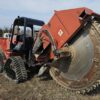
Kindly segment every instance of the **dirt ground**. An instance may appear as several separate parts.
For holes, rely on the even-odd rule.
[[[92,93],[91,93],[87,95],[78,95],[77,93],[77,95],[68,91],[60,86],[53,80],[52,79],[48,73],[45,73],[47,74],[43,74],[45,75],[41,77],[36,77],[36,75],[31,75],[29,80],[25,82],[18,84],[16,84],[13,82],[4,77],[4,75],[2,74],[0,74],[0,100],[100,100],[100,88],[99,88]]]

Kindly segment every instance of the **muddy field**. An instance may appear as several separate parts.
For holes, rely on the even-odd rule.
[[[41,77],[37,77],[37,73],[35,73],[39,70],[35,69],[37,70],[31,70],[30,74],[28,71],[29,75],[29,79],[28,80],[24,82],[19,84],[15,84],[15,82],[7,79],[8,78],[5,78],[3,73],[1,74],[0,75],[0,100],[100,100],[100,87],[99,87],[94,91],[88,94],[84,95],[75,94],[71,92],[70,92],[57,84],[50,76],[48,71]],[[99,27],[100,25],[96,22],[95,22],[93,27],[97,25],[97,28],[95,28],[96,33],[98,33],[99,34],[98,36],[100,35],[99,33]],[[98,39],[99,41],[99,37],[95,37]],[[97,60],[98,63],[98,59],[93,59],[96,60]],[[94,36],[94,33],[91,35]],[[99,48],[99,45],[96,46]],[[99,50],[98,48],[98,52],[99,54]],[[89,46],[88,44],[87,47]],[[96,67],[98,67],[97,65]]]
[[[95,91],[93,92],[95,93],[91,93],[87,95],[80,95],[72,93],[61,87],[53,80],[52,79],[48,73],[49,72],[45,73],[42,77],[36,77],[36,73],[35,75],[31,74],[30,73],[30,77],[28,81],[18,84],[16,84],[13,82],[4,77],[4,75],[2,74],[0,74],[0,100],[100,100],[100,88],[99,88]]]

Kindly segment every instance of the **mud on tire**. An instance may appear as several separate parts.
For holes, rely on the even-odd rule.
[[[13,80],[17,83],[27,80],[27,72],[23,61],[21,57],[20,56],[16,56],[14,57],[10,57],[7,61],[4,67],[4,72],[5,74],[8,78]]]

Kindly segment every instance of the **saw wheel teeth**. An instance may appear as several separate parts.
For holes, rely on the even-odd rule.
[[[96,29],[96,31],[98,31],[99,34],[100,35],[100,23],[98,21],[93,21],[92,25],[93,24],[93,27],[95,27],[94,31]],[[96,27],[95,26],[96,26]]]
[[[84,95],[86,92],[86,90],[82,90],[80,93]]]
[[[76,94],[80,94],[81,92],[80,91],[76,91]]]
[[[89,36],[93,44],[94,50],[93,54],[94,53],[92,64],[93,62],[94,64],[93,68],[96,69],[91,73],[93,74],[89,73],[90,75],[94,74],[93,75],[89,81],[85,86],[85,84],[81,85],[79,82],[80,86],[78,87],[76,83],[76,87],[74,86],[71,87],[68,82],[70,82],[70,81],[66,79],[66,82],[65,79],[62,78],[61,80],[59,77],[59,75],[55,75],[55,67],[53,68],[51,68],[50,74],[57,83],[68,90],[68,91],[78,94],[85,94],[90,93],[97,89],[100,85],[100,67],[99,69],[100,63],[99,61],[100,55],[99,51],[100,52],[99,46],[100,48],[99,43],[100,45],[100,23],[97,21],[92,21],[94,22],[88,27],[86,27],[86,31],[84,32],[89,32]],[[93,27],[92,24],[95,25]],[[72,84],[74,85],[74,81]]]
[[[99,84],[99,83],[97,83],[96,85],[98,88]]]
[[[94,90],[96,87],[96,85],[93,85]]]
[[[100,86],[100,80],[97,81]]]
[[[91,90],[90,87],[89,89],[87,89],[88,94]]]
[[[100,86],[97,82],[95,85],[93,85],[90,87],[84,90],[76,91],[77,94],[83,94],[83,95],[91,92],[96,89]]]

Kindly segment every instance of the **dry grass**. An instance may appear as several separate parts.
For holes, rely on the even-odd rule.
[[[15,82],[10,81],[7,79],[1,74],[0,75],[0,100],[100,100],[100,89],[98,88],[93,94],[89,95],[80,95],[69,92],[63,88],[56,84],[56,82],[50,78],[50,76],[46,74],[47,76],[47,77],[45,76],[38,78],[34,76],[35,77],[33,77],[29,80],[23,83],[17,84],[13,83]]]

